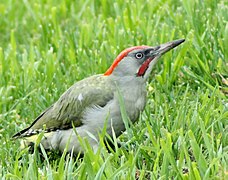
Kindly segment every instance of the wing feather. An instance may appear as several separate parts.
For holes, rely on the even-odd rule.
[[[33,123],[27,128],[19,132],[13,136],[14,138],[28,136],[32,135],[37,133],[45,127],[48,132],[53,130],[60,129],[67,129],[72,127],[72,123],[76,127],[77,127],[83,124],[83,112],[88,108],[94,106],[98,106],[102,107],[106,105],[113,97],[113,89],[109,81],[107,76],[100,75],[97,75],[87,78],[76,83],[65,92],[59,99],[59,100],[37,117]]]

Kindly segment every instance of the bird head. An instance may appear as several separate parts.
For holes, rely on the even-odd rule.
[[[132,76],[141,77],[145,79],[149,77],[150,73],[160,57],[167,52],[172,49],[179,45],[185,41],[184,39],[180,39],[153,47],[149,46],[136,46],[128,48],[124,50],[119,54],[110,67],[104,74],[106,76],[113,75],[122,77],[125,76]]]

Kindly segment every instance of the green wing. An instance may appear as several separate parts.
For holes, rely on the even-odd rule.
[[[72,127],[72,123],[76,127],[82,125],[82,119],[83,113],[86,108],[94,106],[94,105],[104,107],[113,97],[113,91],[112,86],[109,82],[107,76],[100,75],[96,75],[85,79],[80,81],[76,83],[65,92],[59,99],[59,100],[50,107],[39,116],[35,120],[29,127],[19,132],[12,137],[14,138],[28,136],[30,136],[39,132],[45,127],[47,131],[52,131],[58,129],[67,129]]]

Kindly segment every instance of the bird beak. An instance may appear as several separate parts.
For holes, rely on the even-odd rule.
[[[145,53],[147,57],[145,61],[143,62],[138,71],[137,76],[144,76],[146,80],[147,79],[153,67],[161,56],[170,50],[174,48],[179,45],[185,41],[185,39],[179,39],[181,40],[177,40],[163,44],[160,45],[155,47],[150,47],[147,49],[146,49]]]
[[[160,45],[152,48],[152,51],[151,49],[149,55],[152,57],[160,56],[164,54],[170,50],[174,48],[179,45],[185,41],[185,39],[179,39],[181,40],[176,40],[163,44]]]

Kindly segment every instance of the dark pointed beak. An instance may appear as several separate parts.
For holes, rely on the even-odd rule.
[[[154,47],[150,50],[149,54],[151,57],[160,56],[164,54],[170,50],[174,48],[179,45],[185,41],[185,39],[178,39],[180,40],[176,40],[163,44],[162,44],[158,46]]]

